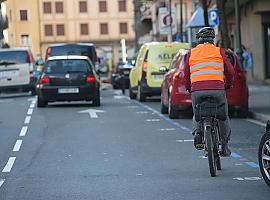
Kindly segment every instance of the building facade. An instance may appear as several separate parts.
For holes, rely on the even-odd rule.
[[[20,21],[12,25],[8,30],[10,38],[12,34],[15,34],[12,45],[10,46],[21,46],[18,40],[23,33],[17,33],[15,29],[23,31],[31,31],[31,37],[34,39],[30,41],[30,46],[34,46],[34,51],[39,52],[44,56],[46,48],[51,44],[60,43],[74,43],[79,42],[94,43],[98,50],[99,56],[109,59],[114,60],[115,64],[121,57],[121,53],[120,40],[125,39],[126,41],[128,52],[128,56],[132,57],[135,54],[132,51],[134,44],[133,17],[133,7],[132,0],[23,0],[19,1],[13,0],[9,0],[8,3],[7,10],[11,9],[14,14],[19,15],[20,13],[19,9],[27,9],[22,7],[23,5],[27,6],[28,14],[36,17],[37,25],[31,24],[27,25],[21,21]],[[37,36],[38,40],[34,40]]]
[[[246,48],[252,54],[253,60],[253,68],[247,72],[247,77],[249,82],[261,82],[270,83],[270,0],[246,0],[244,1],[240,1],[241,5],[241,33],[242,43]],[[234,9],[234,5],[232,1],[231,3],[227,5],[228,15],[228,27],[230,32],[231,40],[234,47],[236,42],[235,32],[236,28],[235,26]]]

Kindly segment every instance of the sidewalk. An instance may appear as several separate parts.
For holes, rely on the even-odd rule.
[[[265,122],[268,120],[270,120],[270,85],[249,85],[249,110],[251,113],[252,118],[253,118],[260,121]]]

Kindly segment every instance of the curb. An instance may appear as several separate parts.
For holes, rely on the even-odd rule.
[[[262,114],[263,113],[252,112],[251,110],[250,115],[250,117],[253,119],[255,119],[264,123],[266,123],[269,119],[270,121],[270,115]]]

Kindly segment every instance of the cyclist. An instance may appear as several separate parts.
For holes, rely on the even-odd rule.
[[[228,143],[230,139],[231,131],[229,122],[227,101],[226,97],[225,90],[231,88],[234,74],[234,68],[226,57],[225,50],[214,45],[215,32],[212,27],[205,27],[200,29],[196,35],[197,42],[197,46],[191,49],[187,55],[185,62],[185,85],[187,90],[191,92],[192,100],[193,111],[195,114],[195,107],[202,96],[211,96],[218,100],[219,103],[225,103],[227,119],[224,121],[219,121],[220,132],[221,138],[221,156],[230,156],[231,152],[229,148]],[[192,134],[194,135],[194,145],[196,149],[201,150],[204,148],[203,139],[203,133],[200,127],[200,123],[196,121],[193,115],[193,122],[194,130]]]

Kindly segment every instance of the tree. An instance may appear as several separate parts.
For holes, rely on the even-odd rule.
[[[227,20],[226,13],[226,4],[227,0],[216,0],[217,8],[218,8],[219,24],[219,28],[221,36],[221,47],[226,48],[227,48],[231,47],[231,43],[228,32]]]

